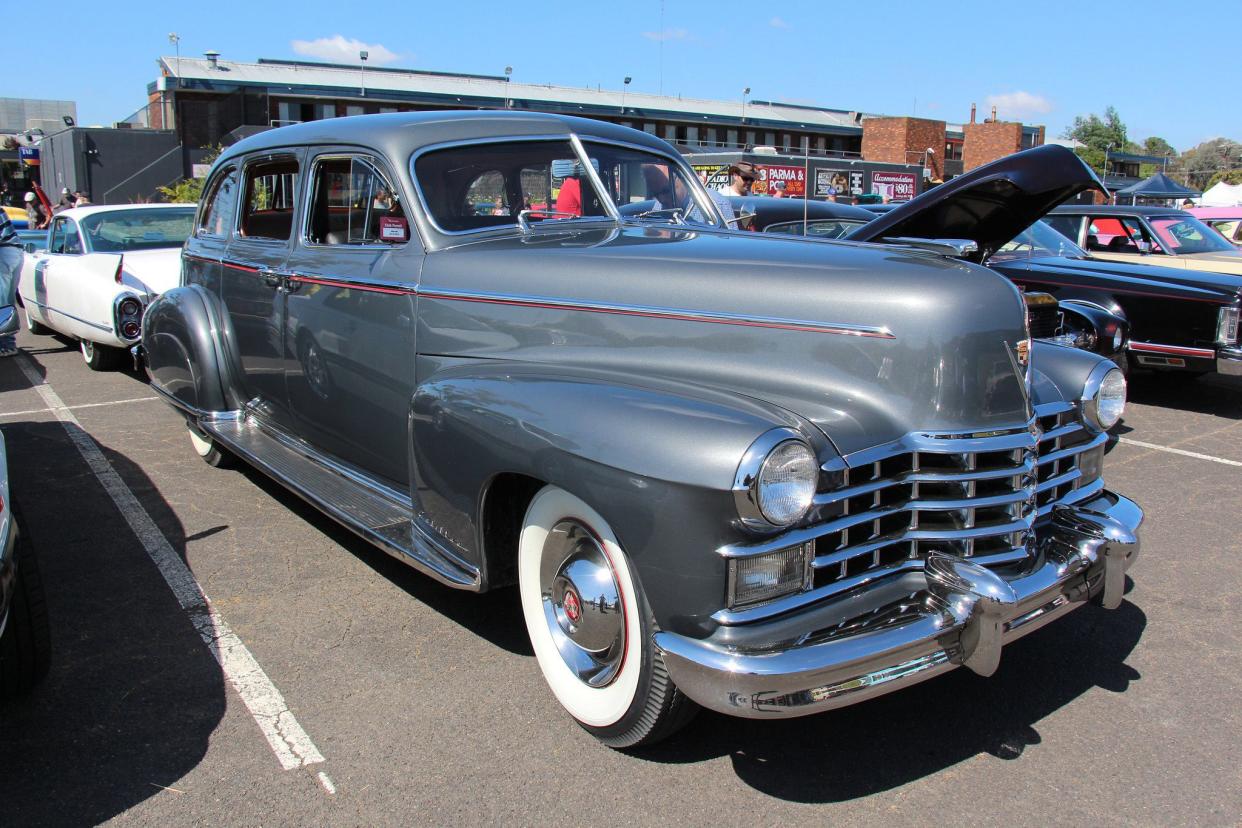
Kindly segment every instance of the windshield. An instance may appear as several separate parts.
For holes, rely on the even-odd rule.
[[[414,170],[421,194],[435,223],[445,232],[456,233],[522,224],[611,218],[611,207],[633,221],[719,226],[711,201],[696,178],[674,160],[652,152],[595,143],[584,143],[591,169],[587,170],[569,140],[524,140],[461,146],[428,152],[415,159]],[[604,186],[603,194],[597,191],[591,179],[594,171]]]
[[[82,218],[79,223],[84,231],[92,252],[122,252],[181,247],[191,233],[195,209],[192,205],[187,207],[137,209],[95,213]]]
[[[992,260],[1002,260],[1040,256],[1061,256],[1071,258],[1084,258],[1087,254],[1075,244],[1043,221],[1039,220],[1003,246],[992,256]]]
[[[1153,216],[1148,221],[1166,252],[1179,255],[1214,252],[1231,252],[1236,249],[1218,233],[1212,230],[1192,216]]]
[[[850,232],[866,223],[862,221],[853,219],[809,219],[805,223],[801,220],[772,224],[764,228],[763,232],[768,233],[796,235],[804,235],[815,238],[832,239],[841,239]]]

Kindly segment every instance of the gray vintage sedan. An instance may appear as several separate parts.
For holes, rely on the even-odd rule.
[[[985,676],[996,670],[1002,646],[1091,600],[1116,608],[1138,548],[1139,507],[1104,486],[1105,433],[1122,416],[1126,383],[1110,361],[1082,351],[1030,341],[1023,302],[1013,284],[983,268],[930,251],[782,238],[732,230],[677,151],[652,135],[590,120],[517,112],[443,112],[342,118],[281,128],[238,142],[215,162],[184,256],[182,284],[154,301],[142,334],[153,387],[185,416],[195,451],[214,465],[238,458],[267,473],[366,539],[447,585],[477,592],[516,584],[537,663],[554,696],[581,725],[611,747],[651,743],[672,733],[700,706],[755,719],[797,716],[846,705],[964,666]]]

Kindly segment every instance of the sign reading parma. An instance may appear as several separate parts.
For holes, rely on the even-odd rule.
[[[917,180],[914,173],[900,172],[874,171],[872,175],[872,192],[884,197],[889,201],[907,201],[914,198],[917,193]]]
[[[756,194],[770,194],[775,191],[775,183],[782,180],[785,184],[785,195],[789,197],[803,197],[806,191],[805,182],[805,169],[800,166],[772,165],[756,165],[760,175],[760,179],[753,184],[752,191]]]

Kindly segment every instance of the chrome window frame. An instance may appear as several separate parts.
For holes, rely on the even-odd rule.
[[[49,255],[66,256],[80,256],[86,254],[85,246],[77,223],[71,216],[54,216],[52,226],[49,231],[47,251]],[[53,243],[57,229],[66,225],[73,227],[73,233],[78,236],[79,242],[81,249],[76,253],[67,253],[63,251],[63,242],[61,251],[52,251]],[[62,231],[63,235],[69,235]]]
[[[214,198],[202,198],[195,216],[193,238],[199,238],[227,240],[232,232],[232,227],[228,232],[221,234],[206,232],[204,222],[206,218],[206,211],[213,202]],[[209,185],[204,191],[214,196],[216,191],[227,176],[229,169],[238,172],[240,181],[241,164],[230,162],[222,168],[221,172],[215,174],[209,181]],[[240,194],[234,194],[234,225],[236,221],[238,213],[237,209],[240,199]]]
[[[262,154],[246,158],[238,165],[241,176],[238,198],[238,208],[235,212],[234,223],[231,229],[231,239],[253,243],[278,244],[288,246],[295,240],[296,216],[292,217],[289,235],[285,239],[257,236],[246,236],[239,233],[246,200],[246,176],[253,165],[289,159],[299,168],[294,174],[294,192],[292,201],[296,212],[300,204],[299,184],[304,172],[302,161],[294,147],[286,149],[266,151]]]
[[[312,202],[315,190],[315,172],[322,161],[363,159],[388,185],[389,190],[395,194],[399,192],[395,184],[396,178],[385,169],[379,155],[373,151],[360,148],[355,152],[337,149],[325,150],[321,154],[312,155],[306,160],[307,183],[301,196],[302,218],[297,241],[301,247],[311,250],[319,249],[346,250],[401,250],[407,247],[414,238],[415,225],[404,205],[400,206],[407,223],[407,239],[401,243],[378,242],[363,244],[334,244],[312,241],[309,235],[310,214],[314,206]]]

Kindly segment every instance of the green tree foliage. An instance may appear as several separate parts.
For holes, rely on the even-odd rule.
[[[1076,116],[1072,125],[1063,133],[1062,137],[1075,140],[1084,145],[1075,150],[1078,155],[1098,173],[1103,174],[1105,170],[1106,155],[1107,151],[1124,151],[1130,148],[1126,127],[1114,107],[1107,106],[1103,118],[1093,113],[1086,116]]]
[[[1179,166],[1187,184],[1196,189],[1204,190],[1213,183],[1218,173],[1228,173],[1242,168],[1242,144],[1227,138],[1217,138],[1202,143],[1182,155]]]
[[[1223,182],[1230,185],[1235,185],[1242,184],[1242,167],[1229,170],[1221,171],[1216,172],[1208,181],[1204,188],[1205,191],[1218,183]]]
[[[205,178],[182,179],[170,186],[161,186],[157,189],[167,202],[182,203],[197,203],[201,197]],[[224,147],[218,144],[209,148],[199,163],[209,167],[223,151]]]

